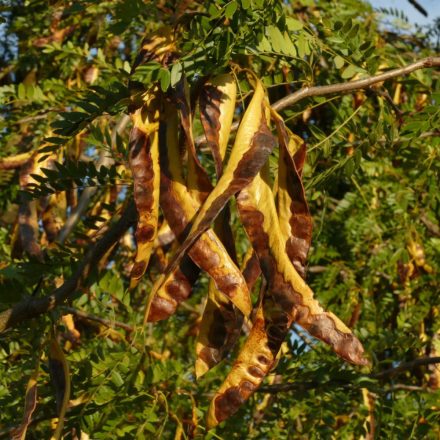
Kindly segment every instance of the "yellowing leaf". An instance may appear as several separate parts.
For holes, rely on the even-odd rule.
[[[350,64],[350,65],[345,68],[341,74],[341,77],[344,79],[349,79],[353,77],[356,73],[356,68],[355,66]]]
[[[337,69],[341,69],[344,66],[345,62],[345,61],[341,56],[337,55],[338,56],[335,56],[333,61],[334,61],[335,66]]]

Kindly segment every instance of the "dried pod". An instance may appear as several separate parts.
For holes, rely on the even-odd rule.
[[[129,163],[133,177],[134,189],[134,197],[138,214],[138,221],[136,231],[137,251],[134,265],[132,270],[130,287],[135,287],[145,272],[153,249],[157,231],[159,208],[159,195],[160,177],[158,144],[159,140],[158,132],[159,128],[159,99],[158,92],[156,88],[144,93],[142,107],[132,114],[133,126],[130,136],[129,147]]]

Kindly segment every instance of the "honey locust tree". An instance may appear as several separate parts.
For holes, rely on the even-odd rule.
[[[399,11],[374,11],[369,4],[353,0],[325,1],[236,0],[143,2],[139,0],[57,2],[7,0],[1,8],[0,139],[0,287],[0,437],[18,439],[209,438],[439,438],[440,337],[439,282],[440,61],[434,27],[412,31]]]

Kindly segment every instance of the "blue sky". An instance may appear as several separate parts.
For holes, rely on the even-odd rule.
[[[428,12],[429,16],[427,17],[424,16],[419,12],[406,0],[368,0],[374,7],[395,8],[402,10],[412,23],[416,23],[420,25],[430,24],[435,17],[440,17],[440,0],[417,0],[420,5]]]

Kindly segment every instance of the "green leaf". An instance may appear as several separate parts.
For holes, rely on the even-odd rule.
[[[341,69],[344,66],[345,62],[343,58],[340,56],[338,55],[334,57],[334,62],[335,66],[337,69]]]
[[[283,48],[285,44],[285,40],[284,37],[281,32],[276,26],[271,25],[266,28],[266,34],[274,52],[278,52],[279,53],[283,52]]]
[[[167,91],[167,90],[170,85],[171,80],[171,76],[169,70],[161,68],[159,72],[159,77],[161,89],[163,92]]]
[[[26,91],[25,87],[23,83],[21,83],[18,85],[18,89],[17,93],[18,97],[20,100],[24,100],[26,97]]]
[[[225,17],[229,19],[231,19],[234,15],[238,7],[238,5],[236,1],[233,1],[227,5],[225,9]]]
[[[286,20],[286,24],[289,31],[293,31],[292,32],[301,30],[303,27],[303,23],[300,21],[291,17],[288,17]]]
[[[176,63],[172,66],[170,79],[171,87],[173,87],[178,83],[181,78],[183,70],[183,67],[181,63],[179,62],[177,63]]]
[[[345,79],[349,79],[353,77],[356,73],[356,67],[353,65],[348,65],[343,71],[341,75],[341,77]]]

